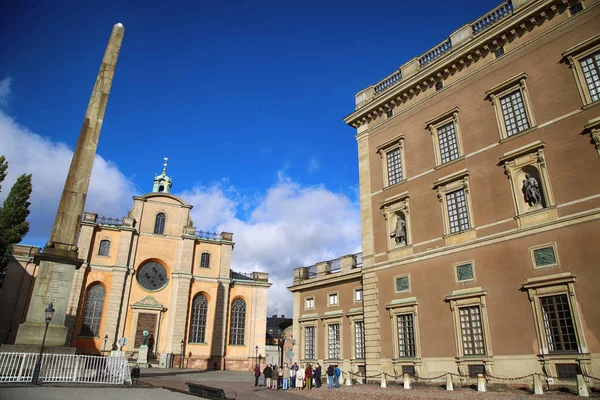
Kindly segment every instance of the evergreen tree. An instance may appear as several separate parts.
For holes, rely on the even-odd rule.
[[[16,243],[19,243],[29,230],[29,222],[26,220],[30,212],[29,209],[30,204],[29,199],[32,191],[31,174],[24,174],[20,176],[12,187],[0,210],[0,288],[1,288],[5,277],[8,260],[7,256],[11,246]],[[4,156],[0,156],[0,184],[6,175],[7,165]]]

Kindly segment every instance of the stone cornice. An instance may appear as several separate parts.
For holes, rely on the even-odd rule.
[[[342,274],[337,273],[333,275],[326,275],[322,277],[309,278],[304,280],[300,283],[296,285],[289,286],[288,288],[291,292],[300,291],[309,288],[313,288],[342,282],[348,280],[352,280],[361,277],[361,268],[355,268],[355,269],[342,275]]]

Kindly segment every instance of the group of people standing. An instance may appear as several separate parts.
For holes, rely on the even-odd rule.
[[[264,387],[274,390],[282,389],[283,390],[293,390],[291,389],[301,390],[305,388],[309,391],[313,386],[320,389],[321,385],[322,368],[320,364],[316,363],[315,368],[309,362],[305,366],[295,363],[289,367],[287,363],[282,367],[269,364],[263,369],[262,374],[264,378]],[[326,372],[329,389],[339,388],[339,378],[342,372],[337,365],[329,365]],[[260,365],[256,365],[254,369],[255,385],[258,388],[261,375]]]

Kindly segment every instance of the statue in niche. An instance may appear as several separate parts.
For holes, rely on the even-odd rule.
[[[542,198],[540,190],[538,181],[534,177],[527,173],[524,180],[522,189],[524,196],[525,202],[531,207],[536,206],[534,205],[542,204]]]
[[[401,214],[396,214],[396,225],[395,229],[390,235],[390,237],[395,239],[396,246],[397,245],[406,244],[406,226],[405,222],[400,215]]]

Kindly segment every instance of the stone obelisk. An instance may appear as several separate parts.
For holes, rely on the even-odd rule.
[[[100,133],[124,33],[124,26],[119,22],[113,28],[94,86],[66,180],[50,238],[43,251],[34,259],[39,266],[25,322],[19,326],[15,345],[40,345],[45,327],[44,311],[52,302],[55,312],[47,332],[46,342],[47,346],[64,346],[69,344],[66,337],[68,329],[65,324],[67,306],[75,270],[79,268],[84,261],[78,257],[77,239]]]

